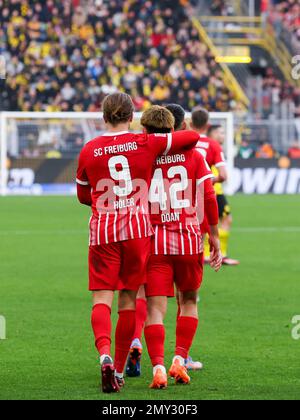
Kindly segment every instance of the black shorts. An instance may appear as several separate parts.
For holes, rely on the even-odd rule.
[[[217,195],[218,206],[219,212],[219,218],[221,219],[231,214],[231,209],[229,204],[225,195]]]

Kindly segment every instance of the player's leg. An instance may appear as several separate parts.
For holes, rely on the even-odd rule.
[[[177,383],[188,384],[190,381],[185,364],[198,327],[198,307],[197,303],[198,297],[198,291],[202,282],[203,272],[203,255],[197,256],[180,256],[174,257],[174,264],[175,280],[179,293],[180,315],[177,320],[176,335],[176,341],[175,356],[170,371],[170,376],[175,378]]]
[[[151,249],[151,238],[132,240],[121,243],[122,253],[122,264],[120,272],[120,277],[122,285],[119,297],[119,318],[116,333],[116,353],[115,357],[116,375],[121,383],[123,380],[123,374],[127,358],[134,335],[136,327],[136,299],[138,291],[145,282],[147,265]]]
[[[93,304],[92,315],[91,320],[95,338],[95,344],[100,356],[100,360],[105,358],[107,356],[111,357],[111,332],[112,328],[111,321],[111,310],[114,294],[112,291],[102,290],[104,291],[93,291]]]
[[[210,251],[209,236],[210,235],[207,234],[203,235],[204,253],[204,262],[205,264],[209,264],[210,262]]]
[[[111,354],[111,335],[112,331],[111,314],[111,309],[114,296],[114,290],[118,288],[120,264],[120,255],[118,245],[112,244],[106,246],[90,247],[89,254],[89,287],[93,294],[93,306],[91,320],[93,330],[95,338],[95,344],[100,356],[100,360],[102,380],[102,390],[107,393],[120,391],[115,378],[115,370]]]
[[[185,367],[186,367],[188,371],[198,371],[203,369],[203,364],[201,361],[195,360],[194,361],[190,354],[190,352],[185,360]],[[181,310],[179,316],[177,316],[177,326],[179,323],[179,319],[182,315]],[[197,306],[199,302],[200,301],[199,292],[197,292]],[[180,294],[178,291],[178,301],[180,301]]]
[[[168,297],[174,297],[173,270],[172,262],[170,257],[162,255],[152,255],[149,260],[147,276],[146,292],[148,307],[148,315],[144,332],[148,350],[153,368],[153,381],[150,387],[156,389],[163,389],[167,387],[167,374],[164,362],[164,350],[165,336],[164,319],[167,308],[167,301]]]
[[[177,356],[181,356],[182,358],[187,359],[188,355],[194,339],[198,326],[198,307],[197,302],[198,294],[198,290],[194,290],[196,291],[179,292],[180,303],[181,311],[180,317],[178,318],[176,331],[176,348],[175,352]]]
[[[201,370],[203,369],[203,365],[200,361],[194,360],[193,359],[190,354],[189,354],[185,361],[185,366],[187,369],[192,371]],[[177,323],[181,315],[180,299],[178,290],[176,290],[177,310],[176,323]],[[197,298],[197,303],[199,303],[200,299],[199,294]]]
[[[219,233],[220,240],[221,252],[224,258],[228,258],[228,246],[231,228],[232,224],[232,220],[231,211],[229,207],[228,203],[224,195],[218,195],[219,216],[220,220]]]
[[[116,330],[115,341],[115,359],[116,377],[118,381],[120,386],[124,385],[123,373],[133,336],[135,331],[136,323],[136,301],[137,291],[131,290],[121,290],[119,293],[118,312],[119,316]]]
[[[218,201],[220,222],[219,233],[221,249],[221,252],[223,256],[223,265],[238,265],[240,261],[232,259],[228,257],[228,251],[230,234],[233,221],[231,211],[229,204],[225,195],[218,195],[217,197]]]
[[[198,326],[198,310],[197,305],[198,291],[192,291],[190,292],[179,292],[180,305],[181,311],[180,316],[178,317],[176,329],[176,343],[175,354],[170,371],[169,372],[171,377],[175,378],[176,383],[188,384],[190,382],[190,378],[187,373],[186,363]]]
[[[99,291],[93,292],[93,307],[91,321],[95,339],[95,344],[100,356],[100,360],[102,380],[102,389],[104,393],[119,392],[119,387],[115,378],[115,369],[111,355],[111,337],[112,331],[111,310],[114,294],[114,292],[105,290],[103,291]]]
[[[141,374],[141,360],[143,347],[141,342],[142,340],[142,335],[146,320],[147,316],[147,304],[144,285],[139,288],[139,290],[136,301],[136,327],[133,341],[132,341],[129,355],[126,368],[126,372],[127,376],[132,377],[139,377]]]
[[[165,389],[167,386],[167,374],[164,361],[165,332],[164,321],[167,309],[167,297],[165,296],[148,297],[148,315],[145,330],[145,337],[149,355],[153,368],[153,383],[149,386],[153,389]]]

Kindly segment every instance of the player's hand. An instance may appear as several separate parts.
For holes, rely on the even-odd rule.
[[[221,268],[223,264],[223,258],[221,253],[219,252],[217,256],[211,257],[210,265],[212,269],[214,269],[215,272],[218,272]]]
[[[220,243],[219,238],[212,235],[211,235],[209,239],[210,249],[211,253],[210,258],[210,264],[211,268],[215,270],[217,272],[221,269],[223,260],[220,248]]]

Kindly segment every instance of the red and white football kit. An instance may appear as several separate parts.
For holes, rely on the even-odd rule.
[[[197,208],[202,205],[204,210],[204,183],[208,181],[213,192],[211,180],[213,175],[201,153],[195,149],[177,154],[163,156],[157,159],[155,171],[150,189],[151,219],[154,229],[155,235],[152,241],[152,254],[148,263],[146,292],[146,296],[174,296],[174,282],[180,292],[196,290],[201,286],[203,274],[203,267],[202,260],[203,246]],[[197,192],[203,185],[203,203],[197,202]]]
[[[200,135],[200,139],[196,147],[199,152],[203,155],[207,162],[210,168],[214,167],[218,168],[226,165],[224,153],[222,148],[220,144],[215,140],[210,138],[205,135]],[[210,232],[209,225],[206,216],[201,225],[201,230],[202,234],[206,234]]]
[[[125,132],[117,133],[108,133],[89,142],[80,153],[77,175],[77,184],[91,187],[92,215],[90,222],[90,237],[89,268],[90,290],[116,290],[123,288],[130,290],[137,290],[144,282],[147,263],[151,248],[151,238],[153,231],[149,215],[148,192],[152,176],[154,162],[158,156],[187,147],[193,147],[199,141],[199,135],[192,131],[169,134],[157,134],[150,135]]]
[[[226,166],[226,163],[224,153],[222,148],[220,144],[215,140],[208,137],[204,135],[200,135],[200,139],[196,146],[197,150],[199,150],[206,160],[206,161],[211,169],[214,165],[217,168],[222,166]]]

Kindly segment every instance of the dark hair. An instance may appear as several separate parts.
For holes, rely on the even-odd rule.
[[[202,129],[208,124],[209,118],[209,114],[207,110],[203,108],[196,108],[192,113],[192,123],[195,129]]]
[[[171,112],[167,109],[158,105],[154,105],[144,112],[141,119],[141,124],[146,130],[148,134],[159,133],[170,133],[174,128],[175,120]]]
[[[180,130],[185,119],[185,112],[183,108],[180,105],[176,104],[169,104],[166,106],[166,110],[167,109],[171,112],[175,119],[175,125],[174,127],[175,131]]]
[[[114,94],[108,95],[104,100],[102,105],[103,111],[103,115],[105,122],[112,124],[113,126],[117,126],[118,124],[123,123],[129,122],[132,120],[134,111],[134,106],[131,98],[128,94],[119,92]]]
[[[213,125],[211,126],[210,126],[207,132],[207,135],[209,138],[214,131],[219,129],[223,127],[220,125]]]

